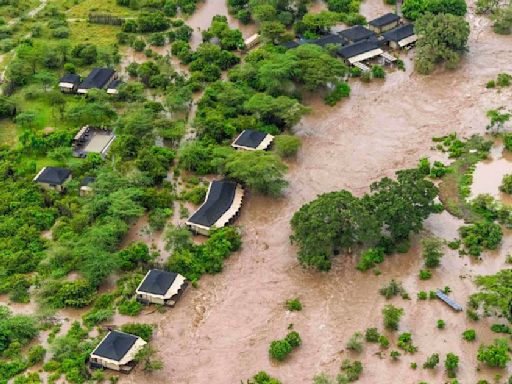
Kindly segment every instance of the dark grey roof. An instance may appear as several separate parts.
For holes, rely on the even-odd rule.
[[[108,85],[108,89],[117,89],[123,82],[121,80],[117,79],[115,80],[114,80]]]
[[[315,40],[311,41],[312,44],[315,44],[323,47],[328,44],[333,44],[344,45],[346,44],[346,40],[342,37],[338,35],[334,34],[329,34]]]
[[[287,49],[290,49],[298,47],[300,44],[298,42],[294,41],[290,41],[286,42],[280,43],[280,45]]]
[[[414,33],[414,25],[412,24],[408,24],[401,26],[391,30],[385,33],[383,33],[383,37],[388,41],[393,41],[397,42],[408,37],[413,35]]]
[[[381,27],[390,24],[399,20],[400,20],[400,18],[397,14],[393,13],[388,13],[384,15],[370,21],[369,20],[369,25],[371,25],[377,27]]]
[[[213,226],[216,221],[229,209],[233,201],[235,194],[237,183],[232,181],[222,180],[217,180],[211,182],[207,199],[201,207],[189,218],[189,222],[209,227]]]
[[[356,25],[352,27],[339,32],[340,35],[346,39],[352,42],[357,42],[362,40],[367,39],[375,35],[375,33],[364,27],[360,25]]]
[[[84,177],[81,182],[80,184],[81,188],[83,186],[87,186],[95,181],[95,178],[93,177]]]
[[[117,331],[111,331],[107,336],[97,347],[92,354],[116,361],[120,361],[132,347],[138,338],[133,335]]]
[[[154,269],[149,271],[149,274],[147,275],[138,289],[141,291],[158,295],[164,295],[169,289],[173,283],[177,276],[177,273]]]
[[[94,68],[88,76],[84,80],[80,87],[80,88],[84,89],[97,88],[101,88],[105,87],[115,72],[114,70],[107,68]]]
[[[71,171],[65,168],[57,167],[45,167],[41,173],[36,177],[35,181],[48,184],[59,185],[63,184],[66,179],[71,175]]]
[[[268,134],[263,132],[254,130],[244,130],[235,141],[234,144],[241,146],[253,148],[257,148],[259,145],[265,138]]]
[[[369,51],[380,48],[376,42],[372,41],[365,40],[357,43],[352,44],[342,48],[337,51],[338,55],[345,59],[349,59],[350,58]]]
[[[63,76],[62,77],[59,82],[64,83],[70,83],[78,85],[80,82],[80,75],[68,73]]]

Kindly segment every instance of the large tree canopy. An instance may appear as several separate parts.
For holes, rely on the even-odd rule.
[[[503,269],[494,275],[478,276],[475,280],[476,285],[479,287],[479,291],[470,297],[470,303],[476,310],[481,304],[486,311],[492,311],[498,316],[507,318],[509,322],[512,322],[512,269]]]

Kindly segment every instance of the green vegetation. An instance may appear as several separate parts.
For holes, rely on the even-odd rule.
[[[359,332],[355,332],[351,337],[347,343],[346,347],[350,350],[357,352],[362,352],[363,348],[363,335]]]
[[[370,248],[362,252],[361,256],[356,268],[361,271],[365,271],[375,266],[375,264],[381,264],[384,260],[384,252],[383,248]]]
[[[500,190],[501,191],[508,194],[512,194],[512,174],[508,174],[503,176],[502,183],[499,188]]]
[[[409,353],[414,354],[418,349],[417,347],[413,345],[412,337],[411,333],[403,333],[399,335],[397,343],[398,348],[399,348]]]
[[[302,310],[302,304],[298,298],[294,298],[296,299],[290,299],[285,302],[285,304],[286,308],[290,311],[298,311]]]
[[[321,195],[315,200],[306,204],[295,213],[291,222],[293,233],[291,238],[299,247],[298,259],[304,266],[313,266],[321,270],[330,270],[332,255],[337,251],[344,251],[358,244],[383,244],[386,253],[392,253],[399,244],[406,244],[410,233],[419,231],[425,218],[436,209],[433,199],[437,194],[437,188],[429,181],[425,180],[418,170],[397,171],[397,180],[386,178],[372,184],[371,193],[357,199],[348,191],[333,192]],[[367,255],[357,268],[366,269],[373,263],[367,261],[375,255]],[[389,232],[390,236],[384,234],[384,225]]]
[[[394,331],[398,329],[400,320],[404,313],[404,311],[402,308],[398,308],[390,304],[385,306],[382,310],[383,320],[383,324],[386,329]]]
[[[439,355],[438,353],[435,353],[430,356],[427,359],[423,365],[423,368],[426,369],[432,369],[436,367],[440,360]]]
[[[444,320],[440,319],[438,320],[437,321],[436,325],[438,329],[444,329],[446,325]]]
[[[434,268],[439,267],[442,256],[443,256],[442,249],[443,244],[442,241],[436,238],[431,237],[422,239],[422,254],[424,261],[425,267],[430,268]]]
[[[281,383],[278,379],[274,378],[273,379],[270,375],[263,371],[260,371],[250,379],[248,380],[246,384],[281,384]]]
[[[495,339],[492,344],[488,345],[489,346],[481,345],[477,354],[477,359],[485,364],[490,367],[505,368],[510,359],[509,347],[507,339]]]
[[[483,304],[484,311],[489,314],[493,313],[497,316],[506,318],[512,322],[512,315],[510,312],[510,301],[512,297],[512,269],[503,269],[494,275],[478,276],[475,280],[476,285],[480,288],[478,292],[470,296],[469,305],[475,310]]]
[[[431,74],[439,63],[444,63],[444,66],[449,69],[455,69],[460,62],[461,54],[466,51],[469,34],[469,23],[465,21],[464,17],[446,13],[441,13],[434,15],[430,13],[426,13],[417,20],[415,24],[415,31],[419,36],[416,46],[415,67],[418,72],[424,74]],[[465,8],[465,0],[461,0],[464,5]],[[449,29],[450,33],[446,33]]]
[[[378,328],[367,328],[365,332],[365,340],[368,342],[376,343],[379,342],[379,337],[381,336],[377,329]]]
[[[466,329],[462,334],[463,339],[467,341],[474,341],[476,338],[476,334],[475,330],[471,329]]]
[[[497,248],[501,242],[503,235],[501,227],[497,224],[489,222],[482,222],[460,227],[459,230],[463,244],[467,250],[468,253],[473,256],[479,256],[483,250],[488,249],[492,250]]]
[[[280,361],[285,360],[288,356],[293,350],[301,345],[302,341],[299,334],[293,330],[292,332],[288,333],[284,339],[272,341],[269,348],[269,353],[270,357],[276,360]]]
[[[403,297],[407,295],[407,293],[400,282],[396,282],[393,278],[388,284],[379,289],[379,293],[387,299],[389,299],[395,296],[400,295]]]
[[[456,377],[459,361],[459,357],[456,355],[452,353],[448,353],[446,357],[444,365],[447,373],[448,378],[452,378]]]
[[[405,0],[402,6],[403,16],[411,20],[416,20],[426,13],[430,13],[435,15],[440,14],[450,14],[458,16],[464,16],[467,11],[467,6],[465,0]]]
[[[282,158],[296,157],[297,153],[301,146],[301,140],[297,137],[292,135],[288,135],[282,134],[284,135],[279,135],[274,138],[274,145],[276,153]]]

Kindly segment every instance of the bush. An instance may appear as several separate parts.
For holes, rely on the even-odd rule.
[[[285,340],[276,340],[271,342],[269,349],[269,353],[270,357],[276,360],[281,361],[282,361],[287,358],[287,356],[291,353],[293,349],[291,345]]]
[[[379,342],[380,333],[378,332],[377,328],[367,328],[365,332],[365,339],[367,342],[371,342],[375,343]]]
[[[485,88],[490,89],[495,88],[496,84],[494,80],[489,80],[486,84]]]
[[[293,299],[291,299],[287,300],[285,304],[286,308],[290,311],[298,311],[302,310],[302,305],[299,299],[297,298]]]
[[[426,369],[432,369],[436,367],[440,360],[439,358],[439,354],[437,353],[435,353],[433,354],[427,358],[426,362],[423,364],[423,368]]]
[[[404,333],[400,334],[398,339],[397,346],[405,351],[410,353],[414,353],[417,351],[417,347],[413,345],[412,337],[411,333]]]
[[[512,75],[510,75],[506,73],[499,73],[497,77],[496,83],[498,86],[505,87],[509,86],[511,83]]]
[[[275,149],[278,155],[283,158],[294,157],[297,153],[301,146],[301,141],[299,137],[292,135],[286,135],[282,134],[284,135],[279,135],[274,138],[274,143]]]
[[[294,349],[300,346],[302,342],[301,338],[298,332],[294,331],[288,333],[285,338],[284,340]]]
[[[419,279],[422,280],[427,280],[431,278],[432,276],[432,272],[428,270],[420,270],[419,273]]]
[[[476,333],[474,329],[466,329],[462,334],[463,339],[467,341],[474,341],[476,338]]]
[[[382,335],[380,335],[378,341],[381,348],[388,348],[390,343],[388,338],[386,336]]]
[[[484,249],[496,249],[501,242],[503,235],[501,227],[497,224],[490,222],[481,222],[466,226],[462,226],[459,230],[463,243],[466,248],[468,253],[473,256],[479,256]]]
[[[512,334],[512,328],[504,324],[494,324],[490,327],[493,332],[497,333]]]
[[[139,337],[140,337],[147,342],[151,340],[153,333],[153,328],[151,325],[138,323],[128,323],[121,326],[121,331],[127,333],[135,335]]]
[[[357,352],[361,352],[363,350],[362,337],[363,339],[361,332],[357,332],[348,340],[346,348]]]
[[[342,374],[340,375],[342,378],[346,378],[346,381],[351,382],[358,380],[363,370],[363,366],[361,362],[356,360],[357,361],[350,361],[349,359],[345,359],[342,363],[341,368]],[[343,379],[338,378],[337,381],[340,383]]]
[[[380,294],[386,297],[386,299],[390,299],[390,298],[400,294],[401,295],[403,295],[405,291],[401,283],[396,281],[393,278],[388,284],[382,287],[379,291]]]
[[[506,339],[495,339],[492,344],[488,345],[489,346],[481,345],[477,354],[477,359],[485,364],[490,367],[505,368],[507,364],[510,360],[509,349],[508,343]]]
[[[428,293],[424,291],[419,291],[421,292],[418,292],[417,296],[418,300],[427,300],[428,298]]]
[[[393,361],[394,359],[394,361],[398,360],[401,355],[401,353],[395,350],[394,350],[390,352],[390,355]]]
[[[508,194],[512,194],[512,174],[507,174],[503,176],[502,183],[499,188],[500,190],[501,191]]]
[[[445,321],[441,319],[437,320],[437,328],[440,329],[444,329],[445,327]]]
[[[130,316],[135,316],[139,314],[142,310],[143,309],[143,305],[134,299],[130,299],[132,300],[125,300],[118,306],[118,310],[120,314]]]
[[[375,78],[385,78],[385,72],[382,66],[378,65],[373,65],[371,69],[372,76]]]
[[[263,371],[260,371],[249,380],[248,379],[247,384],[281,384],[281,382],[280,381],[276,379],[271,377],[270,375]]]
[[[396,330],[399,328],[399,324],[400,320],[404,313],[404,311],[402,308],[398,308],[392,305],[385,305],[382,311],[383,319],[383,323],[385,328],[391,330]]]
[[[350,96],[351,89],[349,84],[345,82],[337,82],[333,90],[326,95],[324,100],[326,104],[332,106],[336,105],[336,103],[342,99]]]
[[[448,353],[445,360],[445,368],[447,372],[448,378],[452,378],[456,377],[456,372],[458,368],[459,361],[459,357],[456,355],[452,353]]]
[[[27,359],[30,366],[32,366],[43,361],[46,351],[44,347],[40,345],[36,345],[29,348]]]
[[[377,264],[383,262],[384,258],[384,250],[381,248],[370,248],[362,253],[359,261],[355,268],[361,271],[365,271],[373,267]]]
[[[443,243],[439,239],[431,237],[432,238],[426,238],[422,240],[422,255],[424,259],[425,266],[428,268],[434,268],[440,266],[440,261],[443,255],[442,250]]]

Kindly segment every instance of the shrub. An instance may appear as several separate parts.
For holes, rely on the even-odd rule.
[[[434,268],[440,266],[440,261],[443,255],[442,250],[442,243],[439,239],[431,237],[432,238],[426,238],[422,240],[422,255],[424,259],[425,266],[428,268]]]
[[[456,355],[452,353],[448,353],[445,360],[445,368],[447,372],[448,378],[452,378],[456,377],[456,372],[458,368],[459,361],[459,357]]]
[[[489,89],[495,88],[496,84],[494,80],[489,80],[486,84],[486,88]]]
[[[276,151],[279,156],[283,158],[292,157],[296,156],[297,153],[301,146],[301,142],[299,137],[292,135],[288,135],[282,134],[284,135],[279,135],[274,138],[274,146]]]
[[[501,191],[508,194],[512,194],[512,174],[507,174],[503,176],[502,182],[499,188],[500,190]]]
[[[131,316],[135,316],[139,314],[142,310],[143,309],[143,305],[134,299],[129,299],[131,300],[125,300],[119,304],[118,309],[119,313],[123,315]]]
[[[463,339],[467,341],[474,341],[476,338],[476,333],[474,329],[466,329],[462,334]]]
[[[249,380],[248,379],[247,384],[281,384],[281,382],[280,381],[276,379],[271,377],[270,375],[263,371],[260,371]]]
[[[394,359],[394,361],[398,360],[401,355],[401,353],[395,350],[394,350],[390,352],[390,355],[393,361]]]
[[[423,368],[426,369],[432,369],[436,367],[440,360],[439,359],[439,354],[437,353],[435,353],[433,354],[427,358],[426,362],[423,364]]]
[[[388,348],[390,343],[387,337],[383,335],[380,335],[378,341],[381,348]]]
[[[127,333],[135,335],[140,337],[147,342],[151,340],[153,333],[153,328],[151,325],[138,323],[126,323],[128,324],[123,324],[121,327],[121,331]]]
[[[405,351],[410,353],[414,353],[417,351],[417,347],[413,345],[411,333],[403,333],[401,334],[400,334],[398,339],[397,346]]]
[[[511,83],[512,75],[510,75],[506,73],[499,73],[497,77],[496,83],[498,86],[505,87],[509,86]]]
[[[361,362],[356,360],[357,361],[351,361],[348,359],[346,359],[342,361],[341,370],[344,373],[340,376],[347,378],[345,379],[349,382],[357,381],[363,370],[363,367]],[[338,382],[341,382],[340,378],[338,378]]]
[[[479,256],[484,249],[496,249],[501,242],[503,235],[501,227],[497,224],[490,222],[481,222],[465,226],[462,226],[459,230],[463,243],[466,248],[468,253],[473,256]]]
[[[419,271],[419,279],[422,280],[427,280],[431,278],[432,276],[432,272],[428,270],[423,270],[423,269]]]
[[[29,348],[27,359],[29,364],[31,366],[43,361],[46,351],[44,347],[40,345],[36,345]]]
[[[418,300],[426,300],[428,299],[428,295],[427,292],[423,291],[419,291],[421,292],[418,292],[417,296]]]
[[[373,65],[371,69],[372,76],[375,78],[385,78],[385,72],[382,66],[378,65]]]
[[[355,268],[361,271],[365,271],[373,267],[377,264],[383,262],[384,258],[384,250],[381,248],[370,248],[362,253],[359,261]]]
[[[269,353],[270,357],[279,361],[285,360],[287,356],[291,353],[293,349],[291,345],[285,340],[276,340],[271,342],[269,349]]]
[[[333,90],[326,95],[324,100],[326,104],[332,106],[336,105],[336,103],[342,99],[350,96],[351,89],[349,84],[345,82],[338,82],[333,89]]]
[[[302,342],[301,338],[298,332],[294,331],[288,333],[285,338],[284,340],[289,343],[290,346],[294,349],[300,346]]]
[[[383,319],[383,323],[385,328],[391,330],[396,330],[399,328],[399,324],[400,320],[404,313],[404,311],[402,308],[398,308],[392,305],[385,305],[382,311]]]
[[[507,364],[510,360],[509,351],[509,347],[508,343],[506,339],[495,339],[492,344],[488,345],[489,346],[481,345],[477,354],[477,359],[482,362],[484,362],[487,366],[492,367],[505,368]]]
[[[367,328],[365,332],[365,340],[368,342],[376,343],[379,342],[380,333],[378,332],[377,328]]]
[[[297,298],[293,299],[291,299],[287,300],[285,304],[286,308],[290,311],[298,311],[302,310],[302,305],[299,299]]]
[[[382,287],[379,291],[380,294],[386,297],[386,299],[389,299],[394,296],[401,294],[403,294],[405,291],[401,283],[396,281],[393,278],[388,284]]]
[[[360,332],[355,332],[349,340],[347,344],[347,349],[354,350],[352,351],[360,352],[363,350],[362,335]]]
[[[436,324],[438,329],[444,329],[445,327],[445,321],[441,319],[439,319],[438,321],[437,319],[437,324]]]
[[[496,333],[512,334],[512,328],[504,324],[494,324],[491,326],[491,330]]]

